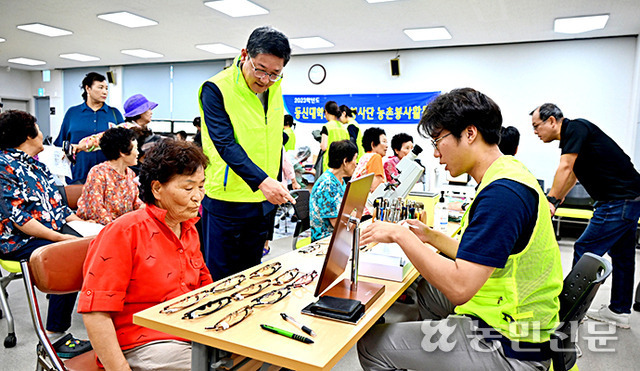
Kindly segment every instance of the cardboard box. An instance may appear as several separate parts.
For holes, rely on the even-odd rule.
[[[359,255],[359,262],[358,275],[400,282],[402,282],[409,271],[413,266],[404,253],[398,244],[392,243],[390,244],[377,244],[370,250]]]

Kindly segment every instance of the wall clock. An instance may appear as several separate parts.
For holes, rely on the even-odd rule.
[[[320,84],[325,80],[326,76],[326,69],[320,64],[315,64],[310,67],[310,68],[308,72],[308,77],[310,82],[314,84]]]

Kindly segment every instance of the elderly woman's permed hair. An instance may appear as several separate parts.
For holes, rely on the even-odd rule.
[[[201,148],[190,142],[171,140],[173,139],[166,139],[161,141],[150,150],[146,154],[141,166],[139,177],[140,185],[140,199],[147,204],[155,204],[156,200],[151,189],[151,184],[155,179],[162,184],[166,183],[172,179],[175,175],[190,175],[196,172],[200,168],[206,168],[208,161]]]

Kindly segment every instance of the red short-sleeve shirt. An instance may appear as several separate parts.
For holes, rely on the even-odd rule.
[[[182,223],[181,239],[177,237],[165,223],[166,210],[148,204],[146,208],[131,212],[120,217],[105,227],[90,245],[83,268],[84,280],[78,303],[78,313],[97,312],[109,312],[113,321],[120,347],[125,350],[153,341],[180,338],[133,324],[132,317],[135,313],[213,282],[200,250],[198,234],[194,225],[198,218],[194,218]]]

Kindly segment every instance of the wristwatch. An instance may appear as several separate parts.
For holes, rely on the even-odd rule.
[[[558,207],[562,202],[562,200],[560,200],[552,196],[547,196],[547,200],[552,204],[553,204],[555,208],[559,208]]]

